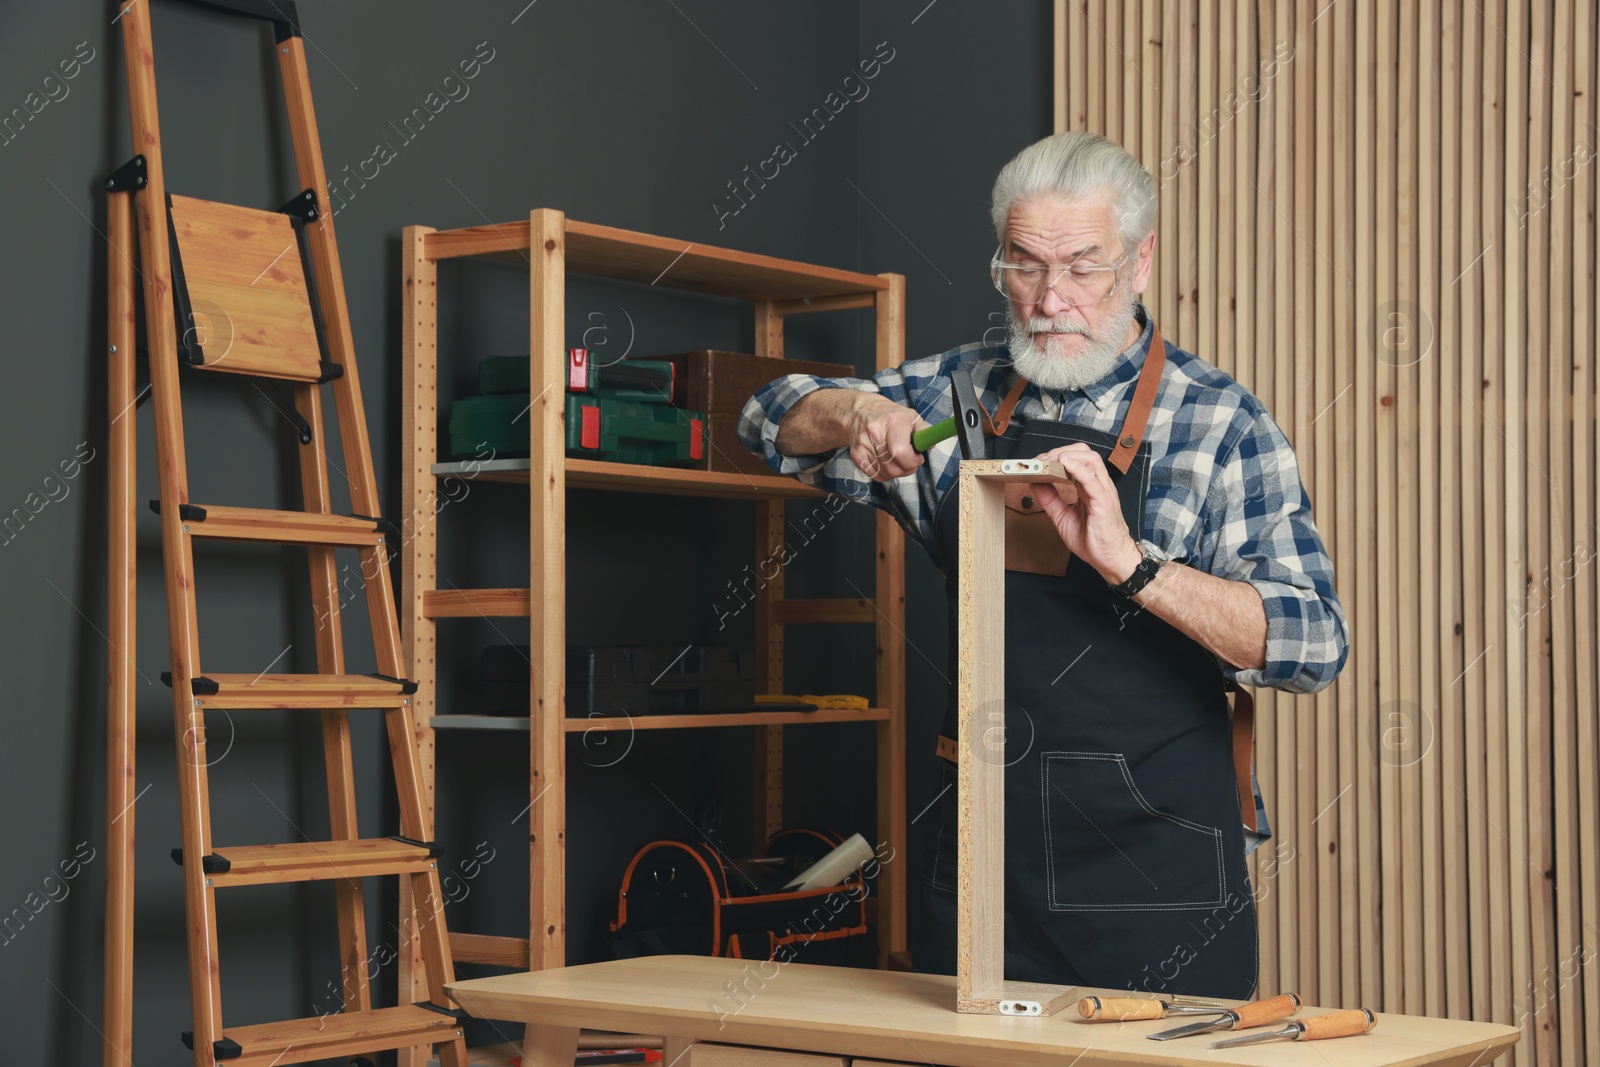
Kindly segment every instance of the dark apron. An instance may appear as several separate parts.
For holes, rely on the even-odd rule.
[[[1006,979],[1243,999],[1254,995],[1257,971],[1257,927],[1245,859],[1224,678],[1212,654],[1165,622],[1112,593],[1092,567],[1072,557],[1023,485],[1008,494],[1006,601],[1006,935]],[[918,970],[954,974],[956,926],[956,768],[940,758],[941,794],[925,822],[924,917],[912,955]],[[1084,441],[1108,458],[1118,439],[1101,431],[1053,421],[1032,421],[989,440],[989,458],[1030,458],[1065,443]],[[934,531],[946,569],[951,648],[957,647],[957,487],[939,505]],[[1108,464],[1130,531],[1142,532],[1150,460],[1148,443],[1141,442],[1125,476]],[[952,683],[944,736],[957,737]],[[1047,536],[1017,536],[1042,522]],[[1050,561],[1049,538],[1059,546],[1059,561]]]

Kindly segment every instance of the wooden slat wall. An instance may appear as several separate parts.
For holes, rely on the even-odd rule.
[[[1315,1002],[1520,1024],[1526,1037],[1507,1060],[1524,1064],[1600,1064],[1600,675],[1595,360],[1600,273],[1596,271],[1596,10],[1591,0],[1137,0],[1058,0],[1057,126],[1105,133],[1134,151],[1162,187],[1157,259],[1146,301],[1170,340],[1224,368],[1264,400],[1295,445],[1353,631],[1352,655],[1336,686],[1313,697],[1259,693],[1257,765],[1278,837],[1254,856],[1264,991],[1297,990]]]

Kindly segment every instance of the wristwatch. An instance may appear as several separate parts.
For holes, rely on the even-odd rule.
[[[1130,576],[1123,582],[1110,585],[1111,591],[1121,597],[1130,599],[1144,589],[1155,577],[1164,561],[1154,556],[1147,545],[1140,543],[1142,558]]]

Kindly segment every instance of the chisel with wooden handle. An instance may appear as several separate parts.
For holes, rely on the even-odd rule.
[[[1334,1012],[1291,1021],[1283,1029],[1257,1034],[1245,1035],[1212,1043],[1211,1049],[1226,1048],[1277,1040],[1307,1041],[1360,1035],[1371,1031],[1376,1024],[1375,1015],[1367,1008]]]
[[[1202,1014],[1214,1016],[1228,1010],[1221,1006],[1209,1006],[1185,1004],[1154,998],[1106,998],[1095,996],[1085,996],[1076,1003],[1081,1018],[1092,1021],[1126,1021],[1158,1019],[1175,1014]]]
[[[1298,994],[1286,993],[1278,996],[1241,1005],[1235,1008],[1222,1010],[1218,1018],[1199,1021],[1148,1036],[1151,1040],[1167,1040],[1209,1032],[1259,1027],[1287,1019],[1303,1004]]]

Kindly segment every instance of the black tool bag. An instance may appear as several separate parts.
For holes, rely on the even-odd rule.
[[[841,964],[864,961],[849,958],[864,953],[868,963],[872,954],[865,938],[867,885],[859,868],[840,884],[806,891],[783,890],[784,883],[844,842],[837,834],[822,830],[798,828],[778,831],[768,842],[766,861],[727,861],[715,848],[700,842],[658,841],[642,847],[629,864],[622,881],[610,949],[616,959],[661,954],[690,954],[766,960],[775,958],[783,946],[793,946],[784,957],[811,963]]]

